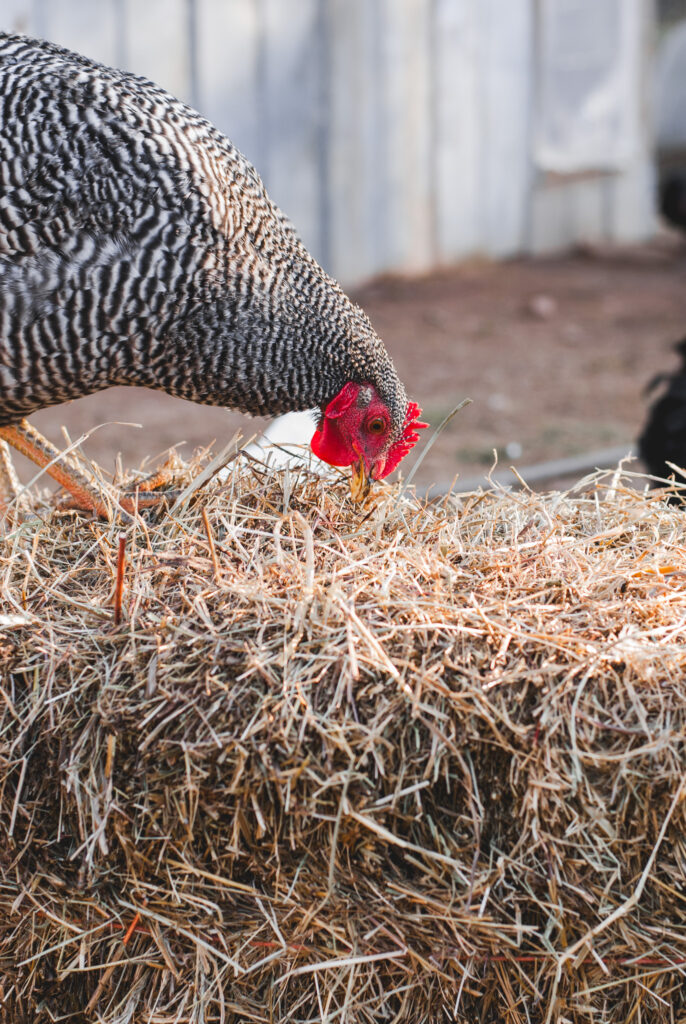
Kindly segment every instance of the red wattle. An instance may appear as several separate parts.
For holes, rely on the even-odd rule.
[[[350,466],[355,460],[355,454],[342,439],[335,421],[330,421],[325,418],[321,429],[316,430],[310,443],[311,449],[316,456],[330,465],[339,466]]]

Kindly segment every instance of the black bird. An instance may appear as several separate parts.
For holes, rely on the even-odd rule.
[[[106,67],[54,45],[17,35],[0,34],[0,438],[44,466],[56,453],[23,419],[30,412],[118,384],[154,387],[186,399],[261,414],[320,407],[321,417],[311,443],[315,454],[331,464],[353,466],[353,496],[365,495],[371,479],[388,475],[417,440],[419,407],[409,402],[386,349],[365,315],[311,257],[290,223],[269,198],[253,166],[205,118],[147,80]],[[102,511],[102,505],[73,467],[61,462],[48,470],[84,504]]]
[[[661,178],[659,185],[658,196],[660,212],[669,223],[683,231],[686,229],[686,173],[682,171],[670,171]]]
[[[670,462],[679,467],[686,467],[686,337],[674,347],[681,358],[681,365],[673,375],[658,375],[650,384],[648,390],[652,391],[661,384],[667,383],[666,389],[651,407],[648,418],[639,440],[640,455],[652,475],[662,478],[668,478],[675,475],[675,471],[666,463]]]

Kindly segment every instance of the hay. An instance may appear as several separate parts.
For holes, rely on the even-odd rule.
[[[676,1022],[686,1015],[686,844],[685,835],[686,604],[683,513],[614,479],[591,480],[591,492],[561,494],[473,494],[426,507],[394,488],[380,489],[362,514],[347,499],[347,485],[235,463],[226,482],[211,481],[170,512],[147,512],[127,528],[121,625],[113,625],[120,524],[96,522],[35,497],[25,520],[5,534],[0,565],[0,828],[0,981],[6,1021],[195,1022],[618,1022]],[[181,487],[202,473],[200,460],[181,469]]]

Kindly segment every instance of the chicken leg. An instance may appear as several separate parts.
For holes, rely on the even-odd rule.
[[[158,495],[148,493],[164,482],[163,474],[159,473],[142,482],[135,495],[119,498],[113,497],[109,503],[104,494],[96,488],[92,479],[88,477],[74,461],[62,453],[24,419],[15,424],[0,427],[0,493],[3,489],[10,498],[18,493],[18,481],[9,455],[8,444],[39,466],[71,494],[77,507],[87,511],[93,511],[100,517],[109,518],[113,507],[119,506],[121,510],[130,514],[141,507],[153,504],[160,500]],[[4,501],[0,496],[0,511]]]

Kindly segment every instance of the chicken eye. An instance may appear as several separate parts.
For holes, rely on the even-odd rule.
[[[380,435],[386,430],[386,421],[381,417],[376,417],[367,422],[367,429],[371,434]]]

